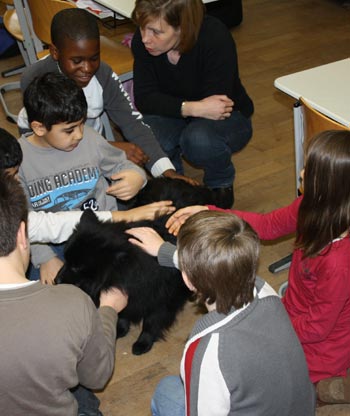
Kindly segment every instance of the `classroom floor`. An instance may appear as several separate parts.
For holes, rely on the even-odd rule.
[[[255,113],[253,117],[254,135],[247,147],[233,158],[237,171],[235,184],[236,208],[244,210],[267,211],[288,204],[295,195],[294,180],[293,119],[292,109],[294,100],[274,88],[273,81],[280,76],[349,57],[350,53],[350,9],[342,6],[342,2],[334,0],[243,0],[244,14],[242,24],[231,31],[237,43],[241,79],[255,104]],[[101,410],[105,416],[129,415],[138,416],[150,416],[149,403],[156,384],[165,375],[178,373],[183,346],[191,328],[198,315],[192,304],[188,304],[169,333],[166,341],[158,342],[150,352],[139,357],[131,355],[131,347],[140,330],[134,327],[125,339],[118,340],[115,371],[106,389],[98,394],[101,400]],[[268,265],[291,252],[293,237],[262,245],[259,274],[277,290],[287,278],[288,270],[272,275],[268,270]],[[317,416],[333,416],[350,415],[350,405],[333,405],[317,409]],[[119,41],[124,34],[133,30],[132,24],[123,24],[114,29],[102,28],[103,34]],[[21,63],[21,56],[0,61],[0,72]],[[17,127],[6,120],[2,108],[0,108],[0,125],[17,135]],[[20,96],[16,92],[8,95],[14,112],[22,106]],[[201,179],[201,172],[187,166],[187,173]],[[0,79],[0,84],[17,80],[18,76]]]

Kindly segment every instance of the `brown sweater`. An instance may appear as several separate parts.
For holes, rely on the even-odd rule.
[[[0,290],[0,404],[1,414],[15,416],[48,416],[77,416],[77,404],[69,389],[80,383],[88,388],[95,389],[102,389],[110,377],[114,368],[117,313],[112,308],[102,307],[97,311],[90,298],[79,289],[71,285],[46,286],[38,282],[31,285],[9,290]]]

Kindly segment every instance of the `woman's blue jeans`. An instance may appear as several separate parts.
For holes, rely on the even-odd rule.
[[[218,121],[201,118],[192,118],[190,117],[183,119],[172,118],[154,115],[144,115],[144,123],[150,126],[162,148],[171,160],[178,172],[183,174],[182,157],[196,167],[204,169],[204,184],[211,188],[231,187],[236,173],[232,161],[232,154],[239,151],[244,148],[249,141],[252,135],[252,126],[250,118],[246,118],[239,111],[234,111],[228,119]]]
[[[178,376],[169,376],[162,379],[158,385],[153,396],[151,404],[152,416],[185,416],[185,396],[184,387],[181,378]]]

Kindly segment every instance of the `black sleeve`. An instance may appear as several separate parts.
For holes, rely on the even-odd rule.
[[[134,93],[136,106],[143,114],[153,114],[181,118],[181,105],[185,98],[176,96],[162,92],[159,84],[157,70],[159,70],[159,65],[157,68],[154,62],[156,60],[163,60],[163,57],[154,57],[149,54],[143,45],[139,28],[137,29],[132,40],[132,50],[134,57],[134,65],[133,69],[134,77]]]
[[[134,56],[134,85],[135,101],[140,111],[146,114],[154,114],[172,117],[181,117],[181,105],[183,101],[198,101],[213,95],[220,94],[226,95],[235,101],[236,109],[240,110],[242,98],[247,96],[239,78],[238,62],[236,46],[231,34],[221,22],[208,15],[204,20],[196,45],[187,53],[183,54],[176,68],[170,68],[166,55],[152,56],[146,50],[142,42],[140,31],[136,31],[132,43],[132,49]]]

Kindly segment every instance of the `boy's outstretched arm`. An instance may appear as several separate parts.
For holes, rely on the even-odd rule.
[[[28,235],[31,243],[36,242],[41,243],[50,242],[56,244],[62,243],[69,238],[80,219],[83,213],[82,211],[68,211],[56,212],[30,211],[28,217]],[[99,211],[95,213],[101,221],[104,221],[113,219],[113,214],[109,211]]]
[[[30,242],[59,244],[65,241],[69,238],[80,219],[83,214],[83,211],[66,211],[58,212],[30,211],[28,217],[28,234]],[[129,222],[143,220],[153,220],[161,216],[173,213],[176,209],[172,205],[172,201],[159,201],[125,211],[99,211],[95,212],[100,221],[106,221],[111,220],[115,222],[121,221],[125,221]]]

